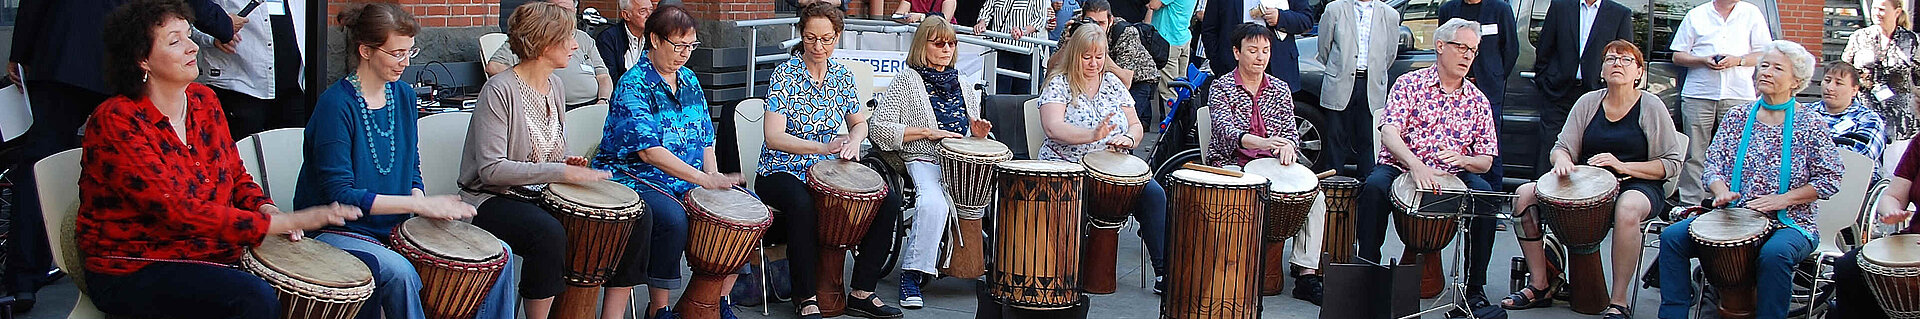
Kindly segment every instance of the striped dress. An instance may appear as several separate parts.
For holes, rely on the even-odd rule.
[[[1051,1],[1047,0],[990,0],[987,4],[982,7],[978,18],[987,24],[987,30],[1009,33],[1017,27],[1031,26],[1036,28],[1038,34],[1044,36],[1049,28],[1045,23],[1047,18],[1052,14]],[[1035,50],[1039,45],[1023,42],[1001,39],[995,39],[999,42]]]

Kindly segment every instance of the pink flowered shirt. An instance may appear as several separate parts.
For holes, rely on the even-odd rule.
[[[1484,94],[1468,82],[1464,82],[1457,91],[1447,92],[1441,87],[1437,70],[1431,67],[1404,74],[1396,80],[1389,94],[1387,105],[1380,115],[1380,127],[1395,126],[1401,129],[1403,138],[1410,150],[1427,165],[1451,173],[1459,173],[1465,169],[1440,162],[1437,155],[1443,151],[1454,151],[1466,156],[1497,155],[1498,148],[1490,106]],[[1409,169],[1383,148],[1378,154],[1378,163],[1392,165],[1403,170]]]

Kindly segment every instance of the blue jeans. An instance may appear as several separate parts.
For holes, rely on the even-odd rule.
[[[1149,253],[1152,266],[1156,276],[1164,276],[1167,268],[1166,257],[1167,253],[1166,249],[1167,235],[1171,226],[1168,221],[1167,212],[1168,201],[1166,192],[1161,184],[1157,181],[1149,181],[1136,200],[1136,207],[1135,218],[1140,224],[1138,235],[1142,238]]]
[[[275,318],[279,310],[276,290],[264,280],[246,271],[235,268],[198,264],[166,262],[157,262],[124,276],[106,275],[87,271],[88,293],[99,310],[108,314],[174,317],[185,318]]]
[[[420,293],[423,283],[412,263],[403,256],[363,235],[331,232],[318,235],[315,239],[346,251],[359,259],[374,271],[375,287],[374,293],[360,311],[357,318],[380,318],[383,313],[385,318],[424,318],[424,308],[420,299]],[[506,269],[502,269],[502,276],[498,278],[488,296],[483,299],[479,318],[513,318],[518,296],[512,286],[511,274],[518,273],[510,260]],[[508,256],[512,256],[510,247]]]
[[[651,242],[646,261],[648,264],[647,285],[652,288],[673,290],[683,288],[687,282],[681,275],[681,264],[688,241],[688,217],[684,207],[677,197],[652,188],[644,187],[637,191],[648,208],[648,214],[652,215],[652,232],[650,238]]]
[[[1773,231],[1763,243],[1758,258],[1754,264],[1757,275],[1757,317],[1764,319],[1785,318],[1789,310],[1793,281],[1793,269],[1798,262],[1807,258],[1813,251],[1813,243],[1800,232],[1787,229]],[[1694,242],[1688,231],[1693,218],[1689,218],[1666,227],[1661,234],[1661,248],[1657,259],[1662,303],[1659,312],[1659,319],[1688,318],[1688,310],[1694,300],[1694,293],[1690,277],[1691,258],[1695,257]]]
[[[1357,257],[1382,264],[1380,247],[1384,242],[1392,210],[1389,205],[1395,205],[1391,196],[1393,181],[1404,173],[1395,165],[1375,165],[1366,180],[1359,198],[1359,209],[1355,218],[1358,247]],[[1470,248],[1467,252],[1467,284],[1472,293],[1486,284],[1486,271],[1491,259],[1491,251],[1495,236],[1494,227],[1497,221],[1490,218],[1476,218],[1471,223],[1467,234]],[[1479,174],[1462,172],[1454,174],[1472,190],[1491,191],[1495,189]]]

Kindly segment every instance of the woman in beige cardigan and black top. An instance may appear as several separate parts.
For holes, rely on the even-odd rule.
[[[914,223],[901,252],[902,278],[900,282],[902,307],[915,310],[923,305],[919,288],[921,284],[937,275],[940,240],[948,220],[949,202],[940,182],[941,174],[937,165],[939,140],[966,136],[985,137],[992,125],[979,119],[979,93],[975,90],[968,90],[958,81],[957,72],[953,67],[957,48],[956,35],[943,19],[924,20],[916,31],[907,60],[910,71],[898,72],[887,90],[883,93],[871,119],[870,141],[881,150],[901,153],[917,191]]]
[[[1575,104],[1551,154],[1553,166],[1548,176],[1562,176],[1571,173],[1575,165],[1588,165],[1610,170],[1618,177],[1624,177],[1614,211],[1611,304],[1605,313],[1610,319],[1625,311],[1633,271],[1637,266],[1641,248],[1641,235],[1636,226],[1648,213],[1665,209],[1664,182],[1677,174],[1684,156],[1685,145],[1677,140],[1678,134],[1664,103],[1656,96],[1636,88],[1645,71],[1645,61],[1639,48],[1626,41],[1614,41],[1605,46],[1602,75],[1608,88],[1583,95]],[[1502,305],[1510,310],[1551,306],[1551,289],[1558,289],[1559,285],[1549,285],[1549,275],[1540,238],[1539,214],[1525,211],[1536,203],[1534,182],[1518,188],[1513,210],[1520,213],[1520,243],[1532,274],[1527,287],[1509,297]]]

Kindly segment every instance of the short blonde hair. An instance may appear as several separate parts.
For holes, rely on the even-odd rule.
[[[951,26],[945,19],[939,18],[924,19],[920,24],[914,34],[913,41],[906,60],[907,64],[914,67],[929,67],[928,54],[928,46],[935,41],[957,41],[956,35]],[[948,61],[948,67],[952,67],[954,61]]]
[[[573,16],[571,12],[556,4],[542,2],[521,5],[509,17],[508,32],[510,50],[523,61],[530,60],[573,36]]]

